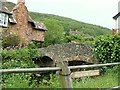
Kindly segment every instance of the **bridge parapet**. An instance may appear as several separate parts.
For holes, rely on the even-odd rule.
[[[54,63],[61,61],[73,61],[75,60],[80,61],[84,61],[90,63],[98,63],[97,59],[93,56],[92,50],[92,46],[91,45],[76,43],[68,43],[64,44],[59,44],[48,46],[47,48],[43,48],[39,50],[39,54],[40,52],[44,53],[44,55],[50,58],[54,61]]]

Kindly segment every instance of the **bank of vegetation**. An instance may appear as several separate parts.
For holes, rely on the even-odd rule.
[[[61,87],[57,77],[55,74],[55,73],[46,74],[30,73],[22,73],[20,74],[3,74],[2,77],[2,87],[5,88],[44,88],[59,88]],[[3,69],[22,68],[35,68],[36,66],[33,60],[33,58],[36,58],[36,60],[42,56],[42,54],[40,55],[36,53],[37,51],[37,47],[33,44],[25,48],[11,49],[9,50],[5,49],[1,52],[2,58],[2,67]],[[74,80],[73,81],[73,87],[76,88],[109,88],[114,86],[118,86],[118,85],[120,81],[119,76],[120,71],[119,69],[120,67],[118,66],[112,66],[110,67],[105,67],[99,68],[101,72],[101,75],[96,77],[87,77]],[[95,47],[93,49],[94,53],[99,61],[99,63],[105,63],[120,62],[120,37],[119,35],[115,36],[107,35],[109,36],[100,36],[94,41],[94,45]]]

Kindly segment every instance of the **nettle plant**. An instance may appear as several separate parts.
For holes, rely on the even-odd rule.
[[[93,49],[96,56],[100,63],[109,63],[116,62],[120,62],[120,35],[114,35],[116,36],[109,35],[105,35],[107,36],[100,36],[95,40],[94,49]]]

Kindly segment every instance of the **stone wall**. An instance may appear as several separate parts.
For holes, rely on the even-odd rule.
[[[28,27],[28,11],[25,5],[23,4],[25,3],[19,3],[13,8],[13,12],[14,12],[17,23],[18,24],[10,25],[10,30],[12,30],[12,31],[17,33],[21,38],[23,40],[25,40],[23,41],[27,43],[29,40],[28,41],[28,36],[26,34]]]
[[[31,36],[31,40],[35,40],[39,41],[44,42],[44,31],[38,30],[33,30]]]
[[[46,56],[50,58],[54,61],[54,64],[61,61],[81,61],[81,62],[83,61],[89,63],[94,63],[92,64],[97,63],[98,63],[97,59],[95,58],[92,52],[92,47],[91,45],[76,43],[78,44],[74,43],[69,43],[65,44],[60,44],[52,45],[46,48],[39,49],[39,53],[43,53],[44,56],[42,57]],[[47,58],[46,61],[47,63]]]

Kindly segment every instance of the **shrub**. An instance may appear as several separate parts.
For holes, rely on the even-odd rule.
[[[35,44],[34,42],[30,42],[28,46],[29,49],[37,49],[38,48]]]
[[[83,43],[82,39],[83,41],[83,37],[80,35],[73,35],[75,34],[71,35],[73,34],[66,36],[67,43],[68,42],[73,42],[71,41],[80,42],[82,41]]]
[[[32,56],[33,58],[35,54],[36,56],[35,51],[36,50],[30,50],[26,48],[21,48],[23,49],[12,50],[14,49],[8,50],[3,50],[1,54],[2,56],[2,65],[3,67],[1,68],[7,68],[5,69],[10,68],[21,68],[30,67],[34,67],[34,62],[32,60]]]
[[[2,58],[2,68],[5,69],[21,68],[35,68],[35,65],[33,61],[32,60],[33,56],[35,59],[35,57],[37,58],[41,56],[38,53],[37,55],[37,51],[36,49],[20,48],[21,49],[12,50],[14,49],[8,50],[4,50],[1,52]],[[2,77],[2,87],[4,88],[8,87],[6,88],[20,88],[24,87],[25,88],[32,87],[32,85],[34,82],[35,81],[31,81],[33,82],[30,86],[29,83],[30,82],[32,73],[21,73],[19,74],[3,74]]]
[[[119,62],[120,60],[120,35],[113,36],[107,35],[105,36],[100,36],[95,40],[94,51],[95,54],[100,63],[106,63]]]

